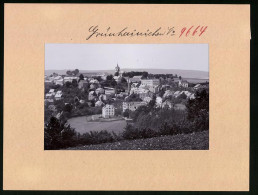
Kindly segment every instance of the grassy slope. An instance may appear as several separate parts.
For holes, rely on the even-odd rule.
[[[68,148],[68,150],[208,150],[209,148],[209,131],[203,131],[205,132],[192,133],[192,134],[169,136],[158,137],[145,139],[132,140],[128,140],[117,142],[111,143],[107,143],[95,145],[89,145],[71,148]]]

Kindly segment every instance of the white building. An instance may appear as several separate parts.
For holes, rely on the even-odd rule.
[[[130,84],[131,83],[141,82],[139,81],[141,81],[141,77],[143,76],[135,76],[129,79]]]
[[[96,95],[95,91],[90,91],[88,95],[88,100],[90,101],[95,99],[97,95]]]
[[[178,85],[179,83],[179,87],[182,87],[187,88],[189,84],[188,81],[184,80],[179,80],[179,81]]]
[[[104,103],[102,101],[98,100],[95,104],[96,107],[99,107],[104,105]]]
[[[107,104],[102,108],[102,117],[105,118],[109,118],[114,116],[115,114],[115,109],[113,105]]]
[[[64,79],[64,83],[69,82],[73,82],[71,81],[76,80],[78,83],[79,77],[64,77],[63,81]]]
[[[157,107],[161,107],[162,105],[162,98],[161,97],[157,97],[156,100],[156,105]]]
[[[141,101],[143,102],[123,102],[123,112],[125,112],[125,110],[129,109],[131,111],[135,111],[138,107],[142,106],[147,105],[147,102]]]
[[[121,83],[122,77],[123,76],[115,76],[113,77],[114,79],[117,83]]]
[[[55,84],[58,85],[63,86],[64,82],[64,81],[61,77],[61,79],[55,81]]]
[[[159,79],[141,79],[141,84],[149,86],[159,85],[160,83]]]
[[[145,97],[143,101],[147,103],[148,103],[153,99],[150,97]]]
[[[62,91],[57,91],[55,96],[55,100],[61,100],[62,98]]]
[[[154,93],[158,93],[159,91],[159,89],[158,85],[151,85],[153,86],[149,86],[149,90]]]
[[[97,95],[102,94],[106,93],[104,92],[106,91],[102,88],[97,88],[95,91]]]

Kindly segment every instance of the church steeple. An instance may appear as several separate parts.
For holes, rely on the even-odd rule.
[[[115,71],[119,73],[120,72],[120,68],[118,64],[118,62],[116,68],[115,66]]]

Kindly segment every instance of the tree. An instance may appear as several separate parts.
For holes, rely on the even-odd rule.
[[[129,109],[126,109],[124,113],[123,111],[123,116],[128,118],[129,116]]]
[[[65,122],[64,124],[60,122],[57,118],[53,117],[51,117],[49,123],[45,125],[44,132],[44,148],[48,150],[58,149],[71,146],[75,143],[74,140],[75,137],[74,136],[76,135],[74,129],[71,128],[69,124],[68,126]]]
[[[84,80],[84,78],[83,74],[80,74],[79,78],[80,80]]]
[[[113,79],[113,75],[108,75],[107,77],[107,81],[111,81]]]
[[[68,81],[65,83],[65,85],[67,88],[71,87],[72,83]]]
[[[76,79],[73,79],[72,82],[73,87],[78,87],[78,84]]]
[[[209,126],[209,94],[208,90],[204,89],[201,91],[197,91],[195,94],[195,99],[192,99],[188,100],[186,107],[187,107],[187,117],[190,121],[194,123],[194,128],[197,130],[208,130]]]
[[[154,108],[154,107],[156,103],[156,95],[153,95],[152,99],[149,103],[148,105],[150,108]]]
[[[179,78],[180,81],[182,79],[180,75]]]
[[[122,76],[121,83],[127,83],[126,79],[123,77]]]
[[[76,75],[79,74],[79,70],[77,69],[76,68],[73,72],[75,76]]]
[[[72,71],[69,70],[65,73],[70,76],[72,75]]]
[[[117,85],[117,82],[114,80],[111,81],[111,86],[114,87]]]
[[[65,112],[69,112],[69,114],[72,110],[72,105],[70,104],[66,104],[63,109]]]
[[[142,79],[146,79],[148,76],[148,72],[145,72],[145,70],[142,74]]]
[[[186,99],[187,97],[185,93],[181,93],[183,94],[180,94],[178,98],[182,99]]]

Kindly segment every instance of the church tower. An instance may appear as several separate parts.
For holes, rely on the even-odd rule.
[[[120,72],[120,68],[118,64],[117,65],[115,68],[115,72],[119,72],[118,73]]]

